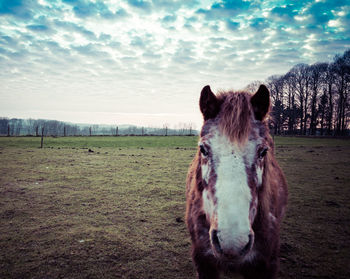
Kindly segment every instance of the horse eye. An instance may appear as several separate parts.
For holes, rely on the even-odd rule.
[[[200,152],[205,156],[209,155],[208,154],[208,153],[204,146],[202,145],[200,145]]]
[[[266,153],[267,155],[268,147],[266,147],[262,149],[259,154],[259,157],[261,160],[264,156],[265,158]]]

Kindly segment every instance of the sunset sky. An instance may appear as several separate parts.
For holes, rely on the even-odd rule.
[[[350,47],[350,5],[348,0],[279,1],[209,1],[119,0],[103,1],[68,0],[0,0],[0,116],[5,117],[54,119],[79,123],[130,124],[159,127],[166,123],[173,127],[180,123],[194,122],[199,129],[202,121],[198,106],[198,100],[201,88],[209,83],[214,91],[221,89],[241,89],[254,80],[265,80],[269,75],[286,73],[296,63],[330,62],[335,54],[341,54]]]

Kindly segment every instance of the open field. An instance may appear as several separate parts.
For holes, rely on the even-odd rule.
[[[197,137],[86,137],[44,138],[44,149],[39,149],[40,138],[31,137],[9,138],[1,137],[0,142],[0,278],[194,278],[194,272],[189,254],[190,244],[184,221],[185,203],[185,181],[187,170],[195,152]],[[350,278],[350,140],[276,137],[276,156],[287,177],[290,192],[288,211],[282,226],[281,265],[280,278]]]

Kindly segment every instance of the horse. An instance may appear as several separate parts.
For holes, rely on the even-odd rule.
[[[220,92],[215,95],[208,85],[202,89],[199,104],[204,120],[200,133],[198,146],[196,154],[189,168],[186,184],[186,221],[192,244],[192,258],[197,274],[197,278],[204,279],[220,278],[220,273],[239,274],[246,279],[261,278],[276,278],[279,270],[279,248],[280,224],[285,212],[288,193],[286,179],[274,156],[274,144],[269,132],[268,122],[270,107],[270,95],[266,86],[261,85],[255,94],[244,92]]]

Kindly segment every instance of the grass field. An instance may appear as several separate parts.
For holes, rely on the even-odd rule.
[[[40,138],[31,137],[9,138],[1,137],[0,142],[0,278],[195,278],[189,251],[190,243],[184,222],[185,202],[185,184],[186,172],[195,152],[197,137],[86,137],[44,138],[44,148],[40,150]],[[280,278],[350,278],[350,141],[338,139],[317,139],[276,137],[276,156],[286,175],[289,185],[289,204],[287,214],[282,226],[281,265]]]

